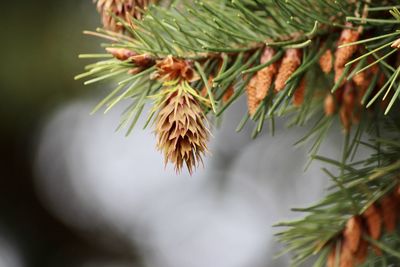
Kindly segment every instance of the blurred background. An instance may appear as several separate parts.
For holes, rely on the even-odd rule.
[[[46,267],[50,266],[119,267],[227,267],[288,266],[288,256],[273,259],[280,248],[275,241],[273,223],[300,215],[290,213],[290,208],[307,205],[321,197],[327,182],[322,176],[317,162],[304,174],[306,149],[291,146],[307,129],[286,130],[279,121],[276,136],[271,137],[267,131],[255,140],[251,140],[251,124],[240,133],[234,131],[246,109],[243,99],[237,103],[227,112],[220,129],[213,129],[213,136],[210,146],[212,155],[205,160],[206,169],[200,168],[192,178],[187,173],[177,176],[170,167],[164,169],[161,156],[155,149],[155,141],[151,129],[141,131],[142,120],[131,136],[125,137],[125,132],[115,132],[123,107],[118,107],[107,115],[99,114],[89,115],[92,108],[112,88],[110,84],[83,87],[82,82],[72,80],[89,61],[78,60],[78,54],[100,51],[99,40],[84,36],[81,31],[99,26],[99,18],[91,0],[41,0],[37,1],[6,1],[2,4],[0,86],[0,128],[0,267]],[[339,153],[338,138],[333,137],[322,149],[322,154],[333,157]]]

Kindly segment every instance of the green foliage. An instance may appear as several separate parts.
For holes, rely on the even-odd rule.
[[[109,54],[85,54],[82,58],[103,59],[86,67],[86,72],[75,78],[90,78],[84,84],[90,84],[105,80],[117,83],[117,87],[100,103],[95,107],[94,112],[104,107],[106,112],[122,101],[131,101],[123,116],[119,128],[126,126],[130,133],[147,103],[153,103],[154,96],[163,95],[164,84],[152,77],[157,69],[156,62],[170,56],[188,61],[201,79],[184,83],[185,87],[200,98],[202,90],[205,89],[204,112],[219,119],[244,92],[252,76],[262,69],[280,61],[289,47],[302,50],[301,65],[288,78],[283,90],[274,93],[273,84],[266,97],[252,116],[246,113],[238,126],[237,132],[250,120],[256,122],[252,137],[259,135],[268,119],[273,132],[275,116],[290,116],[289,126],[297,125],[301,126],[314,122],[308,134],[299,140],[298,145],[312,141],[310,149],[311,159],[321,160],[338,167],[338,175],[324,169],[325,174],[332,179],[334,184],[329,195],[316,205],[303,209],[293,209],[307,214],[303,219],[279,224],[287,229],[278,235],[280,240],[288,246],[286,251],[294,252],[293,265],[297,266],[312,255],[320,254],[314,266],[323,266],[326,260],[328,249],[327,245],[341,232],[347,219],[352,215],[360,214],[372,203],[378,200],[398,184],[400,144],[397,140],[400,132],[400,127],[391,120],[397,114],[389,114],[400,95],[398,48],[390,48],[399,37],[400,13],[396,1],[368,0],[364,1],[284,0],[215,0],[193,1],[177,1],[167,7],[151,6],[142,20],[131,19],[130,23],[115,17],[125,27],[125,34],[99,29],[88,34],[100,37],[107,41],[102,47],[127,49],[138,55],[145,55],[154,59],[154,63],[144,67],[128,58],[120,61]],[[323,96],[340,91],[343,82],[349,82],[357,75],[374,66],[378,68],[360,102],[367,110],[362,109],[360,123],[345,134],[342,160],[337,161],[316,155],[319,148],[338,116],[326,116],[323,112]],[[342,45],[342,47],[358,45],[358,54],[347,63],[341,76],[335,81],[334,73],[323,74],[317,62],[327,50],[335,51],[342,29],[358,30],[364,39]],[[371,241],[385,252],[381,258],[370,254],[366,266],[387,266],[391,263],[398,263],[399,235],[384,236],[380,241]],[[292,97],[304,77],[307,81],[307,90],[301,108],[292,106]],[[360,144],[372,149],[370,157],[361,161],[354,162],[354,156]],[[260,58],[266,46],[274,48],[276,54],[267,62],[261,62]],[[390,99],[383,116],[378,99]],[[228,101],[223,101],[224,94],[233,85],[234,93]],[[156,103],[146,124],[150,122],[157,107]],[[374,139],[370,142],[364,142],[366,134]]]

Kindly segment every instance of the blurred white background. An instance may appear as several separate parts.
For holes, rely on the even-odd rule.
[[[68,224],[82,231],[95,233],[101,241],[102,233],[111,229],[137,247],[145,265],[150,267],[205,267],[289,266],[288,257],[273,258],[280,248],[273,235],[278,229],[272,227],[274,223],[301,215],[290,212],[290,208],[305,206],[321,198],[328,181],[320,171],[321,164],[314,162],[307,172],[303,172],[307,160],[305,147],[296,148],[292,145],[307,130],[298,128],[286,129],[279,121],[275,136],[270,136],[267,129],[255,140],[250,140],[251,127],[247,127],[240,134],[234,131],[245,109],[242,102],[237,104],[227,112],[220,129],[213,129],[213,137],[210,145],[212,154],[205,160],[205,168],[200,167],[192,178],[186,173],[177,176],[170,165],[164,170],[162,156],[155,148],[155,139],[151,129],[141,130],[145,116],[130,136],[125,137],[123,131],[115,133],[114,129],[118,123],[122,107],[116,109],[107,115],[97,114],[93,116],[88,115],[96,101],[89,100],[71,102],[57,109],[43,124],[36,156],[37,189],[45,204],[51,211]],[[336,157],[340,152],[339,139],[334,136],[321,148],[321,154]]]

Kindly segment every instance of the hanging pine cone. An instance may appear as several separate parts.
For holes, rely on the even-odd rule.
[[[262,101],[267,95],[270,88],[272,84],[273,80],[278,68],[277,63],[273,63],[257,72],[258,79],[256,87],[257,88],[256,92],[256,96],[258,100]],[[266,47],[261,58],[260,63],[260,64],[264,64],[269,61],[270,61],[273,56],[274,56],[275,52],[272,48],[268,47]]]
[[[169,162],[173,163],[177,172],[181,172],[184,163],[187,166],[189,173],[192,174],[194,170],[202,160],[202,156],[207,152],[207,142],[209,138],[209,132],[205,124],[205,116],[200,106],[194,97],[189,93],[184,90],[178,90],[170,93],[166,98],[160,111],[157,116],[156,121],[157,148],[164,153],[165,161],[165,165]]]
[[[296,70],[300,65],[301,63],[301,50],[292,48],[287,50],[286,51],[285,56],[283,57],[275,82],[275,91],[279,92],[279,91],[283,90],[286,84],[286,82],[289,78]]]
[[[130,16],[131,16],[137,19],[142,19],[142,10],[146,9],[148,5],[153,1],[149,0],[97,0],[97,10],[101,15],[104,28],[117,32],[121,31],[123,27],[118,22],[112,15],[120,18],[125,21],[130,22]]]

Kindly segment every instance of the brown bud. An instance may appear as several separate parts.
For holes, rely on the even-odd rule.
[[[143,67],[146,67],[154,63],[154,59],[149,55],[145,54],[140,54],[142,55],[137,55],[130,57],[131,60],[135,65]]]
[[[137,55],[136,53],[128,49],[122,48],[117,48],[110,47],[106,48],[106,51],[113,55],[116,59],[121,60],[123,61],[128,59],[133,56]]]
[[[333,63],[333,59],[332,52],[330,49],[327,49],[322,55],[319,60],[319,64],[322,71],[327,74],[327,73],[331,72]]]
[[[306,83],[306,82],[305,78],[303,78],[298,86],[295,91],[293,97],[293,105],[297,107],[299,107],[303,104],[305,95]]]
[[[286,84],[286,82],[289,78],[296,70],[300,65],[301,63],[301,50],[292,48],[286,50],[285,56],[283,57],[275,82],[275,91],[279,91],[283,90]]]
[[[333,95],[329,93],[325,98],[324,103],[324,111],[326,116],[331,116],[335,113],[336,109],[336,107],[335,100]]]
[[[381,203],[380,201],[383,220],[384,225],[388,233],[392,233],[395,229],[396,228],[397,210],[397,202],[394,196],[393,195],[389,195],[382,198]]]
[[[344,244],[352,253],[355,253],[358,249],[361,237],[362,231],[362,227],[360,218],[356,216],[353,216],[347,221],[346,226],[343,232]]]

